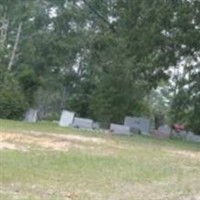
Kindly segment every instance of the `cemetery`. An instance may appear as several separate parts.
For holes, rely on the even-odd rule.
[[[152,125],[150,119],[146,118],[138,117],[134,117],[126,116],[124,120],[124,124],[117,124],[111,123],[110,126],[109,131],[113,134],[119,135],[130,136],[134,134],[140,134],[146,136],[151,136],[156,138],[169,139],[177,139],[190,141],[195,142],[200,142],[200,136],[198,136],[191,132],[189,132],[183,129],[184,130],[172,130],[172,128],[165,124],[160,126],[156,129],[152,129]],[[96,122],[95,123],[92,119],[88,119],[76,117],[74,112],[70,112],[66,110],[63,110],[60,118],[59,125],[59,126],[66,127],[77,128],[85,130],[101,130],[100,123]]]
[[[133,134],[138,134],[155,137],[155,138],[170,139],[177,139],[195,142],[200,142],[200,136],[196,135],[193,133],[189,131],[184,130],[184,127],[176,125],[174,126],[178,126],[177,130],[173,129],[167,125],[162,125],[160,126],[156,129],[152,129],[152,122],[147,118],[126,116],[124,120],[124,124],[115,124],[111,123],[109,131],[113,134],[119,135],[130,136]],[[63,110],[61,114],[60,119],[58,124],[62,127],[67,127],[76,128],[84,130],[101,130],[100,123],[96,122],[95,122],[91,119],[81,118],[76,116],[75,112],[71,112],[66,110]],[[24,120],[31,123],[36,123],[37,121],[37,116],[38,110],[33,109],[29,109],[25,114],[25,118]],[[153,126],[155,127],[155,123]]]
[[[157,1],[141,0],[0,0],[0,200],[200,200],[200,0]]]

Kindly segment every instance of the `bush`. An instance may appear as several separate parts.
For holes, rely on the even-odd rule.
[[[1,82],[0,85],[0,118],[13,119],[18,119],[22,118],[24,113],[26,110],[28,106],[28,105],[26,102],[25,98],[19,85],[17,81],[13,76],[7,74]]]

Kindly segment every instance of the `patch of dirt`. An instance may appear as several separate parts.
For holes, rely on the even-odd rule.
[[[5,149],[16,150],[16,148],[17,150],[16,145],[6,142],[1,142],[0,145],[0,150]]]
[[[168,150],[168,152],[176,156],[181,156],[187,158],[195,159],[199,159],[200,161],[200,152],[196,152],[183,150],[182,151],[180,150]]]
[[[182,198],[181,200],[200,200],[200,195],[194,195],[196,196]]]
[[[100,145],[106,143],[106,141],[102,139],[99,138],[89,137],[70,135],[53,134],[33,133],[28,134],[12,133],[1,133],[0,136],[0,149],[21,150],[25,151],[25,150],[29,149],[32,144],[32,146],[34,145],[38,146],[42,148],[55,150],[62,151],[68,151],[70,147],[71,148],[75,148],[82,149],[86,148],[89,149],[93,149],[98,145]]]

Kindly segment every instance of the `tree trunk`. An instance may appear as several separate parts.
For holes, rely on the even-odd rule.
[[[5,18],[7,17],[5,16],[4,15],[1,21],[2,25],[0,28],[0,48],[1,50],[4,49],[5,42],[7,37],[7,32],[9,24],[9,20]]]
[[[8,71],[11,71],[13,63],[14,63],[16,53],[19,41],[22,28],[22,23],[20,23],[18,27],[17,34],[15,42],[12,53],[8,66]]]

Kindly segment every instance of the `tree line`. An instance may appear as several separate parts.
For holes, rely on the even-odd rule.
[[[159,112],[165,114],[171,122],[184,123],[197,133],[200,133],[200,67],[199,63],[200,43],[200,2],[196,0],[105,0],[33,0],[17,0],[14,4],[12,0],[0,0],[0,118],[20,119],[28,108],[33,107],[40,110],[40,117],[46,119],[56,119],[63,108],[75,111],[80,117],[89,117],[99,121],[105,126],[111,122],[121,123],[125,115],[146,116],[150,117]]]

